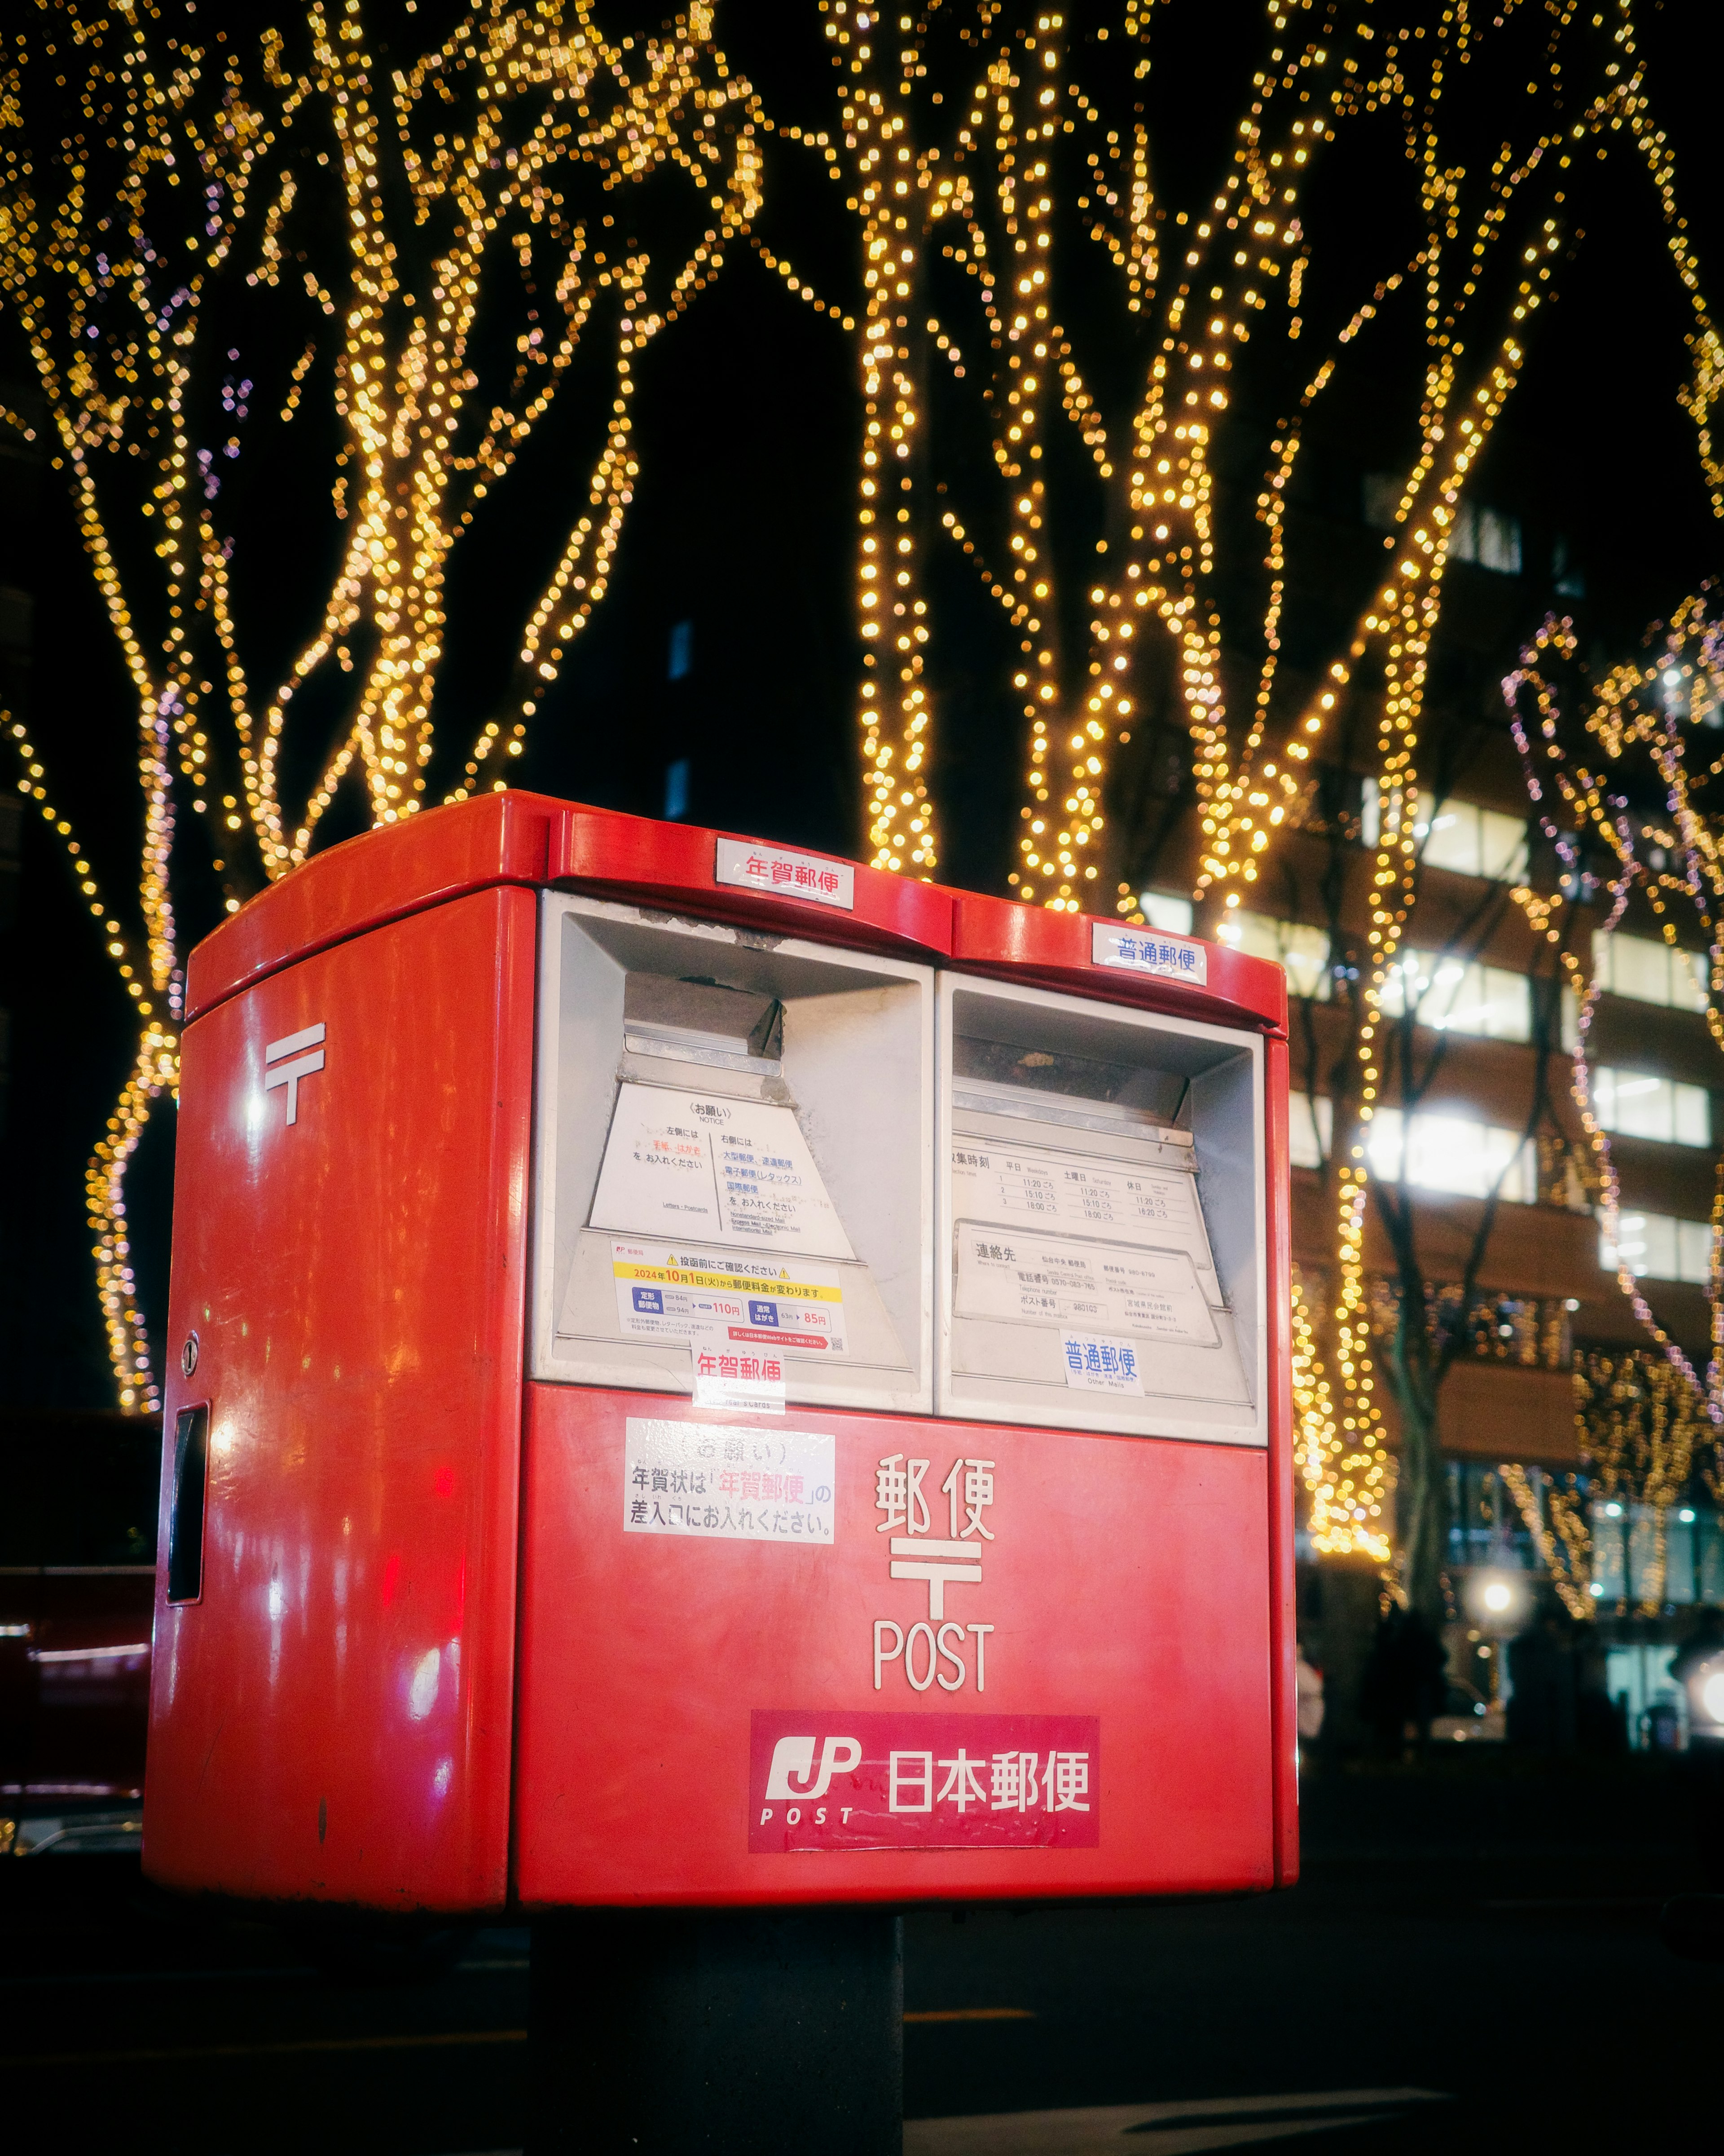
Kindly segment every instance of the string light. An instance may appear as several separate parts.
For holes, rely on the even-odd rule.
[[[1652,656],[1639,665],[1617,665],[1593,685],[1579,664],[1573,624],[1564,618],[1547,619],[1503,685],[1531,802],[1563,870],[1563,891],[1549,898],[1518,886],[1512,894],[1535,931],[1557,947],[1577,1003],[1573,1089],[1588,1151],[1591,1178],[1609,1240],[1619,1245],[1620,1186],[1609,1136],[1596,1108],[1590,1042],[1602,982],[1569,947],[1565,919],[1585,892],[1585,837],[1615,859],[1617,872],[1607,884],[1610,903],[1593,948],[1615,932],[1636,890],[1650,901],[1668,946],[1680,948],[1676,906],[1687,912],[1689,932],[1711,956],[1706,1017],[1715,1045],[1724,1048],[1724,860],[1706,791],[1724,774],[1724,756],[1706,756],[1701,732],[1724,710],[1724,619],[1711,616],[1702,593],[1684,602],[1655,639]],[[1724,1168],[1715,1179],[1707,1287],[1712,1354],[1704,1378],[1656,1317],[1626,1258],[1618,1250],[1617,1283],[1635,1317],[1713,1430],[1724,1430]],[[1629,785],[1635,763],[1663,794],[1670,824],[1651,821],[1632,808]],[[1602,765],[1590,760],[1588,742],[1603,753]]]
[[[908,32],[899,52],[875,51],[885,24],[846,0],[834,0],[825,29],[843,85],[844,142],[851,152],[849,207],[860,220],[865,267],[860,361],[865,424],[858,515],[858,613],[864,660],[859,714],[868,844],[875,866],[927,877],[939,860],[937,831],[926,783],[931,714],[925,680],[928,604],[923,588],[920,522],[923,429],[911,340],[924,281],[920,241],[931,167],[911,144],[909,108],[919,51]]]
[[[307,8],[309,64],[296,73],[274,32],[245,66],[218,33],[198,49],[129,15],[19,64],[26,108],[46,67],[74,67],[80,117],[59,147],[66,191],[47,203],[19,129],[0,142],[0,287],[29,342],[57,458],[136,699],[144,819],[137,947],[110,921],[31,746],[13,727],[28,792],[64,838],[140,1020],[135,1065],[90,1173],[103,1306],[126,1404],[156,1398],[125,1248],[124,1174],[151,1104],[173,1088],[179,964],[168,875],[181,799],[237,906],[243,840],[273,879],[305,861],[341,787],[361,786],[373,823],[411,814],[426,798],[453,553],[519,459],[582,352],[603,360],[606,429],[555,564],[526,613],[508,686],[480,722],[452,800],[500,787],[610,580],[640,465],[634,422],[642,354],[711,283],[743,238],[788,293],[854,336],[865,408],[858,501],[859,721],[870,858],[904,875],[931,876],[940,860],[931,761],[930,538],[947,536],[1010,624],[1025,732],[1015,890],[1024,901],[1073,912],[1095,902],[1106,848],[1111,747],[1130,741],[1147,650],[1166,649],[1190,746],[1204,840],[1195,892],[1228,919],[1256,884],[1363,664],[1383,668],[1373,921],[1347,1100],[1337,1101],[1336,1275],[1325,1296],[1295,1303],[1301,1463],[1318,1548],[1387,1558],[1389,1471],[1373,1366],[1362,1235],[1384,990],[1411,909],[1425,671],[1460,496],[1525,367],[1526,332],[1566,244],[1564,172],[1583,143],[1625,127],[1651,176],[1696,326],[1687,404],[1720,501],[1710,425],[1724,369],[1624,6],[1607,33],[1612,73],[1590,98],[1575,96],[1567,18],[1547,46],[1526,146],[1499,153],[1470,226],[1439,130],[1445,87],[1485,33],[1455,3],[1419,35],[1292,4],[1271,7],[1275,45],[1208,208],[1189,218],[1158,200],[1142,116],[1109,126],[1108,100],[1146,72],[1152,10],[1128,4],[1119,43],[1095,42],[1105,82],[1078,84],[1058,12],[1005,21],[987,7],[958,30],[967,91],[946,116],[924,23],[835,0],[824,11],[842,128],[775,123],[716,48],[704,6],[654,37],[607,39],[588,8],[475,9],[418,62],[380,75],[358,0]],[[1308,337],[1306,182],[1350,125],[1382,113],[1404,123],[1424,211],[1424,243],[1342,326],[1275,437],[1257,505],[1265,533],[1260,663],[1244,718],[1230,718],[1219,592],[1217,459],[1248,346]],[[218,495],[251,389],[232,351],[229,441],[199,447],[192,411],[224,367],[207,324],[223,271],[296,306],[279,424],[296,424],[326,379],[344,437],[331,500],[341,557],[312,632],[262,700],[252,694]],[[1423,293],[1429,375],[1381,580],[1302,699],[1281,693],[1287,500],[1307,420],[1337,378],[1337,358],[1410,290]],[[1080,172],[1081,228],[1153,356],[1115,443],[1052,301],[1065,172]],[[757,233],[767,135],[798,145],[845,192],[864,255],[864,305],[844,313]],[[987,408],[1000,514],[958,503],[932,475],[927,368]],[[1080,439],[1106,531],[1081,604],[1060,604],[1052,538],[1070,511],[1056,419]],[[688,182],[699,234],[663,262],[615,225],[623,192],[660,173]],[[351,679],[346,717],[298,813],[281,793],[290,714]],[[526,312],[511,382],[480,395],[475,354],[505,280]],[[1511,249],[1511,213],[1525,228],[1503,329],[1481,331],[1490,264]],[[313,268],[298,244],[334,183],[346,261]],[[937,249],[980,309],[977,339],[936,310],[929,259]],[[409,280],[396,184],[438,239]],[[576,167],[597,178],[605,211],[576,218],[562,177]],[[170,227],[193,242],[171,276],[162,244]],[[141,532],[157,583],[128,570]]]
[[[136,700],[143,829],[136,939],[106,914],[69,822],[54,811],[41,759],[18,723],[7,721],[28,793],[57,828],[140,1024],[133,1067],[90,1163],[86,1184],[100,1300],[122,1406],[159,1404],[130,1267],[125,1176],[153,1105],[176,1090],[180,957],[170,880],[181,787],[231,911],[245,893],[234,859],[248,836],[271,880],[303,863],[340,786],[357,777],[375,824],[411,814],[424,798],[450,554],[511,468],[608,306],[615,321],[612,411],[585,507],[527,621],[501,714],[483,721],[455,799],[521,751],[525,726],[602,596],[638,470],[631,418],[640,351],[707,285],[760,205],[755,99],[711,43],[711,10],[698,4],[662,35],[607,40],[587,7],[475,10],[413,65],[379,77],[358,0],[305,8],[308,66],[295,73],[274,30],[242,53],[222,26],[174,35],[147,13],[72,26],[53,14],[13,47],[5,93],[19,124],[0,136],[0,295],[23,333],[91,570]],[[256,386],[210,321],[215,298],[240,278],[256,294],[304,295],[322,330],[300,343],[278,424],[294,424],[324,367],[343,439],[332,503],[344,539],[320,623],[259,713],[248,680],[219,503]],[[577,218],[566,200],[564,174],[591,172],[604,203],[668,171],[716,213],[661,275],[641,241],[614,242],[615,209]],[[295,697],[336,670],[355,680],[350,716],[296,819],[280,798],[286,723]],[[478,354],[509,280],[528,319],[503,393],[480,399]],[[329,203],[326,171],[337,187],[346,264],[326,285],[300,249]],[[418,223],[439,234],[408,292],[398,180]],[[227,440],[198,445],[216,402]],[[38,157],[59,110],[68,116],[51,155]],[[227,739],[218,740],[206,711],[224,704]],[[33,429],[9,411],[0,421],[33,441]]]
[[[1390,1557],[1390,1540],[1384,1513],[1392,1487],[1388,1463],[1380,1447],[1359,1444],[1357,1422],[1338,1415],[1321,1353],[1305,1281],[1296,1267],[1292,1284],[1291,1377],[1294,1411],[1296,1466],[1306,1492],[1308,1530],[1312,1548],[1323,1556],[1363,1553],[1385,1564]]]

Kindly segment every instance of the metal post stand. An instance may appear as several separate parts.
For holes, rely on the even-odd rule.
[[[824,1909],[809,1911],[587,1911],[546,1917],[532,1928],[529,2156],[900,2156],[902,2125],[902,1943],[900,1920],[875,1910]]]

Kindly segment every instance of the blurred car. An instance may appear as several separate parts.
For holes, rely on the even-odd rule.
[[[112,1413],[59,1414],[0,1412],[0,1854],[28,1856],[136,1851],[141,1843],[161,1446],[160,1417]]]

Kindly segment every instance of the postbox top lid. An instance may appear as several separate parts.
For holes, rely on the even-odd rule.
[[[581,888],[786,933],[909,955],[946,957],[949,950],[952,895],[936,886],[802,850],[510,790],[420,813],[333,846],[250,900],[196,947],[187,964],[187,1017],[195,1018],[269,973],[372,927],[482,889],[507,885]]]
[[[978,894],[954,891],[950,962],[963,969],[1022,979],[1065,991],[1236,1025],[1243,1019],[1270,1031],[1284,1031],[1288,1021],[1285,974],[1280,966],[1219,943],[1161,932],[1126,921],[1050,910]]]
[[[193,1019],[265,976],[367,930],[482,889],[506,885],[572,888],[854,947],[940,959],[976,971],[1188,1015],[1284,1026],[1285,983],[1280,968],[1226,948],[926,884],[805,850],[511,791],[420,813],[332,847],[252,899],[198,946],[187,965],[187,1018]]]

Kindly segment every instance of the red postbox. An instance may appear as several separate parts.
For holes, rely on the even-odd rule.
[[[161,1882],[247,1897],[452,1912],[1112,1897],[1267,1888],[1296,1876],[1285,987],[1278,970],[1223,947],[916,885],[829,858],[514,793],[431,812],[334,849],[242,909],[192,955],[184,1042],[145,1865]]]

